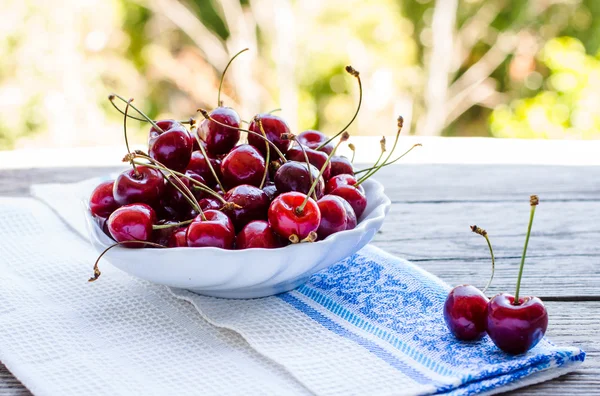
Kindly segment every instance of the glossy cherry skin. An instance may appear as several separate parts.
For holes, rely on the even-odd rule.
[[[231,189],[225,194],[224,199],[229,202],[239,205],[240,208],[231,209],[226,211],[235,226],[236,230],[241,230],[245,225],[254,220],[265,220],[267,217],[267,213],[270,203],[270,201],[264,191],[256,187],[249,185],[240,185]]]
[[[176,209],[182,208],[186,210],[191,207],[191,206],[180,190],[185,191],[181,185],[180,182],[187,187],[197,200],[204,198],[205,193],[202,191],[194,188],[195,184],[185,177],[179,177],[179,182],[171,176],[167,176],[167,181],[163,195],[163,202],[168,205]],[[191,171],[187,171],[183,174],[201,183],[206,184],[206,181],[199,175]]]
[[[309,163],[313,165],[320,172],[323,166],[323,165],[327,164],[324,170],[322,175],[324,180],[328,180],[330,178],[331,166],[329,162],[327,162],[328,156],[325,152],[321,151],[317,151],[309,148],[304,148],[304,150],[308,159]],[[306,158],[305,158],[301,148],[297,145],[292,147],[288,150],[287,159],[300,162],[306,162]]]
[[[272,114],[260,114],[255,117],[259,117],[268,140],[272,142],[282,153],[284,155],[286,155],[290,142],[289,140],[281,138],[283,134],[289,134],[290,130],[288,125],[282,118]],[[264,156],[266,156],[266,143],[264,139],[252,134],[248,134],[248,143],[256,148]],[[262,132],[257,121],[253,119],[248,128],[251,131],[262,135]],[[279,157],[271,145],[269,148],[271,158],[275,159]]]
[[[469,285],[460,285],[452,289],[449,293],[444,305],[444,319],[448,328],[457,339],[466,341],[479,340],[485,335],[486,331],[487,309],[488,299],[480,290],[473,286]]]
[[[218,210],[219,209],[223,206],[221,202],[215,198],[211,196],[202,199],[198,201],[200,207],[203,211],[207,210],[212,209]]]
[[[278,192],[282,193],[294,191],[307,194],[311,187],[311,180],[314,182],[320,174],[317,168],[312,165],[309,166],[311,174],[309,176],[307,164],[304,162],[292,161],[288,161],[280,167],[275,174],[274,181]],[[321,176],[318,180],[315,190],[317,198],[323,197],[324,186],[324,182]]]
[[[285,245],[279,236],[275,233],[273,231],[267,221],[257,220],[249,223],[240,231],[236,238],[236,249],[263,248],[267,248],[267,249],[283,247]]]
[[[352,164],[349,159],[343,156],[333,156],[330,161],[331,165],[330,178],[342,174],[348,174],[354,176],[354,172]]]
[[[148,142],[149,148],[148,153],[150,157],[161,163],[170,169],[177,171],[182,171],[187,167],[190,160],[193,148],[193,140],[192,136],[184,126],[178,122],[173,120],[163,120],[155,123],[165,132],[163,133],[153,126],[150,129]]]
[[[328,236],[337,232],[346,230],[347,226],[348,218],[345,205],[343,203],[343,198],[333,195],[326,195],[317,201],[317,202],[321,215],[321,220],[317,232],[319,240],[325,239]]]
[[[238,142],[241,134],[238,130],[220,125],[205,118],[200,124],[199,132],[204,138],[208,152],[214,155],[225,154],[229,152]],[[216,121],[236,128],[240,128],[241,119],[236,111],[229,107],[219,107],[210,112],[210,117]]]
[[[201,176],[205,180],[209,186],[215,186],[217,183],[212,173],[205,157],[201,151],[193,151],[188,165],[186,170],[193,172]],[[214,158],[209,157],[210,164],[211,164],[218,178],[221,178],[221,160]]]
[[[90,212],[94,215],[104,218],[108,217],[111,213],[119,207],[119,205],[114,198],[113,193],[114,181],[101,182],[93,191],[89,200],[89,204]]]
[[[496,346],[507,353],[515,355],[525,353],[536,345],[543,337],[546,331],[548,324],[548,316],[547,311],[542,301],[536,297],[525,297],[519,298],[519,305],[513,305],[514,301],[514,296],[507,294],[499,294],[491,299],[487,306],[487,332],[490,337]]]
[[[188,227],[186,236],[187,242],[187,246],[192,247],[216,247],[224,249],[231,249],[234,247],[235,237],[234,226],[230,219],[222,212],[215,210],[208,210],[204,212],[206,220],[203,220],[199,214]]]
[[[311,198],[309,198],[306,205],[301,213],[297,213],[297,209],[301,206],[307,195],[297,192],[287,192],[281,194],[273,200],[269,208],[268,215],[269,224],[276,233],[282,237],[288,239],[293,235],[297,236],[300,240],[304,239],[312,232],[316,232],[319,226],[321,220],[321,216],[319,208],[316,202]]]
[[[346,230],[350,230],[355,228],[358,222],[357,219],[356,215],[353,208],[352,207],[344,198],[338,196],[341,200],[346,210],[346,224],[347,222]]]
[[[337,195],[345,199],[352,207],[357,218],[360,218],[367,206],[367,199],[362,186],[355,187],[357,182],[353,176],[345,174],[341,174],[331,178],[326,184],[325,193],[330,194]]]
[[[238,185],[245,184],[249,184],[255,186],[259,186],[262,180],[265,170],[265,161],[261,154],[251,145],[245,144],[238,146],[231,150],[223,160],[221,166],[221,170],[223,177],[223,182],[226,188],[231,188]]]
[[[316,150],[320,145],[328,140],[327,136],[322,133],[322,132],[314,130],[306,130],[299,134],[296,139],[298,143],[310,148]],[[333,144],[329,143],[319,150],[324,152],[330,155],[334,148]]]
[[[187,247],[187,237],[186,239],[187,231],[187,227],[181,227],[171,234],[170,238],[168,240],[167,246],[170,247]]]
[[[267,196],[270,202],[280,193],[277,189],[276,185],[272,182],[273,183],[267,183],[263,188],[263,190]]]
[[[144,241],[150,241],[152,238],[153,226],[156,216],[154,211],[148,204],[136,203],[123,206],[114,211],[109,217],[107,221],[107,227],[110,234],[115,241],[120,242],[133,240]],[[134,248],[140,248],[145,245],[139,244],[126,244],[123,246]]]
[[[137,165],[137,170],[138,174],[132,169],[127,170],[120,174],[115,181],[113,188],[113,194],[115,201],[121,205],[136,203],[145,203],[152,206],[158,204],[165,187],[165,180],[162,173],[158,170],[141,165]]]

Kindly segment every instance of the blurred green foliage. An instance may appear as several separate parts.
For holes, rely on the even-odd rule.
[[[331,133],[348,119],[357,100],[356,83],[342,71],[348,62],[360,69],[365,87],[365,106],[353,134],[378,135],[392,131],[396,111],[409,109],[414,127],[428,114],[424,99],[435,28],[432,24],[436,1],[359,0],[290,0],[274,3],[264,0],[115,0],[61,1],[62,14],[56,1],[6,0],[0,6],[4,21],[0,28],[0,150],[18,147],[105,144],[119,143],[120,131],[104,133],[122,121],[105,99],[108,92],[117,91],[136,98],[136,103],[154,117],[189,118],[198,106],[214,107],[222,58],[238,51],[242,44],[256,47],[254,57],[241,62],[254,62],[246,73],[232,74],[224,87],[228,102],[248,111],[264,111],[283,106],[295,129],[315,128]],[[456,35],[450,72],[447,123],[439,133],[448,136],[484,136],[530,138],[599,138],[600,130],[600,0],[459,0],[456,10]],[[468,80],[483,69],[481,79]],[[145,129],[140,126],[138,137],[142,140]],[[293,74],[285,74],[292,64]]]

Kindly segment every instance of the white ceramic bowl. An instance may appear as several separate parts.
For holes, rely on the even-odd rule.
[[[391,203],[380,183],[372,178],[363,183],[368,201],[367,207],[355,229],[336,233],[322,241],[298,244],[276,249],[265,249],[227,250],[209,247],[198,248],[134,249],[115,247],[104,256],[103,260],[132,275],[155,283],[189,290],[202,295],[227,298],[257,298],[276,294],[291,290],[306,282],[311,275],[355,253],[370,242],[382,225]],[[87,200],[83,200],[91,242],[99,253],[115,242],[106,236],[89,211]]]

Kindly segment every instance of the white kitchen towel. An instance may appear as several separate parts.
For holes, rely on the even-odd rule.
[[[546,339],[526,355],[510,357],[495,348],[488,338],[474,343],[457,342],[449,333],[443,323],[441,309],[449,287],[432,275],[403,260],[388,255],[377,249],[368,247],[352,257],[311,278],[310,282],[292,292],[259,300],[227,300],[198,296],[183,290],[171,290],[176,297],[192,302],[204,318],[219,328],[231,330],[243,337],[254,350],[281,368],[281,380],[303,384],[300,389],[323,395],[348,394],[414,394],[443,393],[454,394],[495,393],[546,380],[572,370],[583,361],[585,354],[577,348],[555,346]],[[35,194],[51,204],[76,229],[82,229],[75,203],[67,203],[82,186],[55,186],[36,187]],[[115,270],[105,274],[93,287],[104,288],[116,274],[124,275]],[[119,296],[108,293],[113,304],[120,304]],[[210,370],[205,373],[207,379],[213,376]],[[290,393],[299,390],[289,388]]]

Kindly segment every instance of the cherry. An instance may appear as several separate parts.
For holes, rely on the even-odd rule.
[[[345,205],[343,203],[343,198],[333,195],[325,195],[317,201],[318,206],[321,214],[321,220],[317,232],[319,239],[324,239],[328,236],[337,232],[346,230],[347,226],[348,218]]]
[[[204,138],[208,152],[214,155],[225,154],[231,150],[238,142],[240,138],[240,131],[220,125],[210,120],[205,119],[200,123],[199,132]],[[236,111],[229,107],[218,107],[210,112],[210,117],[216,121],[234,128],[239,128],[241,124],[241,119]]]
[[[494,344],[504,351],[510,354],[519,354],[524,353],[535,346],[543,337],[546,331],[548,323],[548,315],[545,307],[542,301],[536,297],[523,297],[516,300],[514,296],[507,294],[499,294],[491,299],[487,306],[487,331]]]
[[[214,186],[218,184],[208,165],[206,158],[201,151],[193,151],[188,165],[187,170],[195,173],[199,175],[204,179],[205,179],[209,186]],[[221,160],[214,158],[208,157],[208,159],[219,179],[221,178]]]
[[[184,170],[188,165],[193,148],[193,138],[185,127],[175,120],[162,120],[155,123],[151,128],[149,134],[149,156],[173,170],[180,171]]]
[[[281,194],[273,200],[268,211],[268,217],[269,223],[274,231],[281,236],[288,239],[293,242],[298,242],[308,237],[311,233],[315,233],[318,229],[321,218],[319,207],[313,199],[302,193],[296,192],[287,192]]]
[[[457,339],[468,341],[481,339],[485,334],[486,328],[488,299],[484,294],[493,281],[495,266],[495,260],[492,247],[487,232],[473,224],[471,230],[485,238],[490,251],[492,266],[492,270],[490,278],[483,291],[481,291],[475,287],[470,285],[463,285],[457,286],[450,291],[444,306],[444,319],[449,329]]]
[[[271,201],[279,194],[279,192],[276,186],[273,182],[271,182],[266,184],[263,188],[263,190],[267,196],[270,202]]]
[[[181,227],[173,232],[168,240],[167,245],[169,247],[187,247],[187,237],[186,239],[187,231],[187,227]]]
[[[126,170],[119,175],[116,180],[113,187],[113,194],[116,202],[122,205],[134,203],[146,203],[150,205],[156,205],[159,201],[162,194],[165,188],[165,180],[162,173],[158,170],[143,165],[139,165],[134,169]]]
[[[113,194],[114,181],[107,181],[100,184],[93,190],[89,200],[89,207],[92,214],[104,218],[108,217],[111,213],[119,207],[119,205],[115,200]]]
[[[500,294],[492,298],[488,304],[487,311],[487,332],[497,347],[510,354],[519,354],[524,353],[535,346],[544,336],[548,323],[548,316],[545,306],[538,297],[519,297],[520,286],[522,277],[528,244],[536,207],[539,203],[539,198],[534,194],[530,198],[531,208],[529,222],[514,296],[506,294]]]
[[[170,219],[161,219],[155,223],[161,228],[154,230],[153,235],[153,241],[158,244],[165,246],[167,246],[171,237],[173,233],[180,229],[186,227],[178,227],[178,222],[174,220]]]
[[[249,184],[257,187],[261,184],[265,170],[265,161],[261,154],[252,145],[244,144],[234,148],[223,160],[221,166],[221,170],[223,177],[224,186],[230,188],[242,184]]]
[[[331,160],[331,165],[330,178],[341,174],[345,174],[354,175],[354,172],[352,164],[346,157],[342,156],[334,156]]]
[[[321,176],[319,178],[319,170],[312,165],[307,166],[305,162],[289,161],[280,166],[275,174],[274,181],[278,192],[283,193],[293,191],[300,192],[306,194],[310,190],[312,182],[318,180],[315,190],[317,199],[323,196],[324,187],[325,185]],[[308,168],[310,168],[310,173],[309,175]]]
[[[326,135],[319,131],[313,130],[307,130],[300,133],[297,137],[298,143],[310,149],[317,150],[320,145],[328,141],[328,139]],[[329,155],[333,150],[333,144],[328,143],[319,150],[323,151]]]
[[[204,179],[199,175],[191,171],[187,171],[183,174],[187,177],[177,177],[178,181],[171,175],[167,176],[167,181],[170,181],[166,185],[161,202],[161,206],[165,213],[161,213],[162,217],[177,219],[187,219],[195,217],[198,214],[193,201],[186,193],[184,196],[185,189],[180,185],[182,184],[191,192],[196,200],[200,200],[204,197],[205,193],[201,190],[193,188],[195,184],[188,177],[203,184],[206,184]]]
[[[345,199],[352,207],[357,218],[360,218],[367,206],[367,199],[363,188],[352,175],[342,174],[331,178],[327,183],[325,190],[326,194],[330,194],[339,196]]]
[[[240,230],[251,221],[256,220],[263,220],[267,218],[267,212],[269,207],[270,201],[268,197],[264,191],[256,187],[249,185],[240,185],[231,189],[225,194],[224,199],[228,202],[236,204],[238,206],[227,211],[236,229]]]
[[[205,211],[210,209],[214,209],[216,210],[221,209],[222,205],[220,201],[213,197],[206,197],[208,198],[203,198],[198,201],[198,202],[200,206],[201,210]]]
[[[346,210],[346,219],[347,223],[346,230],[350,230],[355,228],[358,222],[357,219],[356,215],[353,208],[352,207],[344,198],[338,196],[340,199]]]
[[[282,135],[290,133],[290,130],[286,122],[281,118],[275,115],[266,113],[255,116],[248,128],[249,130],[258,134],[262,134],[257,118],[260,118],[264,131],[268,140],[274,143],[284,156],[287,152],[289,145],[289,141],[283,138]],[[248,143],[256,148],[265,157],[267,150],[265,141],[256,135],[250,134],[248,136]]]
[[[328,154],[322,151],[318,151],[308,148],[303,148],[297,145],[292,147],[288,150],[287,159],[289,160],[301,162],[306,162],[306,158],[308,158],[308,162],[314,166],[318,169],[320,169],[326,164],[325,169],[323,173],[323,179],[327,181],[330,177],[331,165],[328,161]],[[305,158],[304,153],[307,153]]]
[[[448,327],[455,337],[461,340],[476,340],[480,339],[485,335],[486,329],[486,320],[488,299],[480,290],[473,286],[469,285],[460,285],[452,289],[449,293],[444,305],[444,319]]]
[[[233,224],[227,215],[217,210],[207,210],[202,214],[197,216],[194,220],[188,227],[186,236],[187,242],[187,246],[192,247],[216,247],[224,249],[232,249],[234,246],[235,236]]]
[[[153,225],[156,218],[155,212],[149,205],[141,203],[135,203],[123,206],[115,210],[109,217],[107,223],[107,227],[113,239],[118,242],[124,242],[132,240],[143,241],[150,241],[152,237]],[[137,248],[144,246],[140,244],[126,244],[122,246]]]
[[[249,223],[241,230],[236,239],[236,249],[262,248],[276,248],[283,247],[284,243],[279,236],[275,234],[267,221],[257,220]]]

